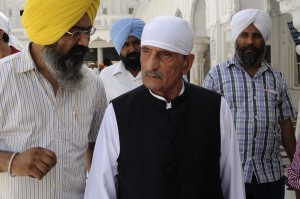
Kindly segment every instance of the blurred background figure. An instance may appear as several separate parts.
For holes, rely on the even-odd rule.
[[[103,62],[104,66],[108,66],[113,65],[112,61],[110,59],[106,58],[104,58]]]
[[[100,73],[98,68],[96,64],[93,62],[89,62],[88,65],[89,69],[90,69],[96,73],[98,76],[99,74]]]
[[[18,41],[16,37],[10,34],[11,32],[11,26],[9,21],[7,17],[1,12],[0,13],[0,59],[4,58],[5,57],[18,52],[21,50],[22,50],[23,46],[20,41]]]
[[[99,73],[106,67],[108,67],[104,64],[100,63],[98,66]]]

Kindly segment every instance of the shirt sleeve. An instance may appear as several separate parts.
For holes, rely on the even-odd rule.
[[[95,97],[96,105],[96,110],[94,113],[92,122],[90,126],[89,137],[88,136],[89,142],[95,142],[97,137],[100,126],[101,123],[107,106],[107,102],[105,93],[103,85],[101,80],[99,80],[97,86],[97,88],[95,89],[98,95]]]
[[[280,119],[283,120],[290,118],[294,118],[296,116],[295,111],[293,107],[291,97],[288,88],[287,84],[284,78],[282,76],[282,90],[280,94],[279,107]]]
[[[231,199],[235,198],[244,199],[245,195],[243,175],[242,169],[238,147],[237,140],[231,113],[230,109],[225,99],[222,96],[221,105],[220,117],[221,139],[221,147],[220,168],[220,172],[222,191],[225,199]]]
[[[120,148],[119,141],[119,136],[117,123],[114,110],[112,104],[110,103],[106,111],[100,128],[95,147],[94,152],[91,169],[88,177],[84,199],[93,199],[97,198],[106,199],[116,199],[116,185],[115,177],[117,174],[117,159],[119,155]]]
[[[296,151],[294,155],[292,163],[287,167],[288,175],[288,183],[293,187],[297,189],[300,189],[300,139],[298,138]]]
[[[216,91],[214,79],[214,73],[213,69],[215,68],[212,68],[207,74],[204,80],[202,85],[203,87],[208,89],[211,90]]]

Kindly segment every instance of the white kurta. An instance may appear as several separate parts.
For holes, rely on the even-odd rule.
[[[85,199],[117,199],[115,185],[116,181],[115,177],[118,173],[117,168],[118,164],[117,161],[120,151],[119,135],[117,122],[113,106],[111,103],[107,109],[97,138],[92,164],[91,170],[89,175],[85,192]],[[231,114],[229,107],[225,99],[222,98],[221,103],[220,118],[221,140],[220,174],[222,190],[225,199],[245,199],[244,183],[242,174],[242,170],[237,141]]]

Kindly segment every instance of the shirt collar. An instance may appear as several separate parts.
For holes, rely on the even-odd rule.
[[[22,49],[21,53],[20,57],[21,56],[20,60],[26,60],[26,64],[19,65],[19,67],[17,67],[17,72],[22,73],[35,69],[36,69],[36,66],[32,58],[30,53],[30,49],[31,43],[29,43]]]
[[[236,55],[229,61],[228,62],[228,63],[226,67],[229,67],[227,68],[234,66],[235,66],[243,70],[244,70],[244,69],[240,63],[238,61],[236,57]],[[264,59],[261,63],[261,66],[257,72],[255,76],[257,76],[270,69],[270,67],[266,61]]]
[[[118,74],[125,74],[129,75],[133,76],[132,75],[125,67],[122,61],[119,61],[119,64],[118,62],[112,74],[112,76],[116,76]],[[136,77],[133,78],[137,79],[140,79],[141,77],[141,70]]]
[[[112,75],[114,76],[119,73],[125,73],[126,71],[126,69],[122,61],[119,61],[119,64],[118,62],[114,70]]]
[[[167,102],[167,101],[164,97],[154,94],[149,88],[150,93],[156,98],[166,102],[166,109],[172,108],[172,102]],[[182,95],[185,89],[185,85],[184,82],[183,82],[181,90],[179,94],[179,96]]]

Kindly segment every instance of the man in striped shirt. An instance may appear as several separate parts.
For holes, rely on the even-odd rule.
[[[92,25],[94,21],[100,1],[96,0],[53,0],[49,1],[39,0],[27,0],[22,19],[23,24],[31,41],[20,53],[11,56],[0,64],[0,199],[83,199],[87,171],[91,162],[94,144],[103,115],[107,104],[103,85],[98,76],[86,68],[82,66],[84,56],[88,49],[90,37],[95,31]]]
[[[231,24],[232,35],[235,42],[235,55],[233,59],[220,64],[210,70],[205,79],[203,86],[224,95],[228,102],[234,117],[235,126],[238,138],[240,155],[244,172],[246,195],[247,199],[284,199],[284,183],[282,165],[282,161],[279,146],[283,145],[287,153],[290,160],[292,160],[295,149],[295,136],[291,118],[295,116],[286,82],[283,77],[282,73],[271,67],[263,60],[266,49],[266,42],[271,35],[272,23],[271,19],[266,12],[254,9],[248,9],[238,12],[233,18]]]

